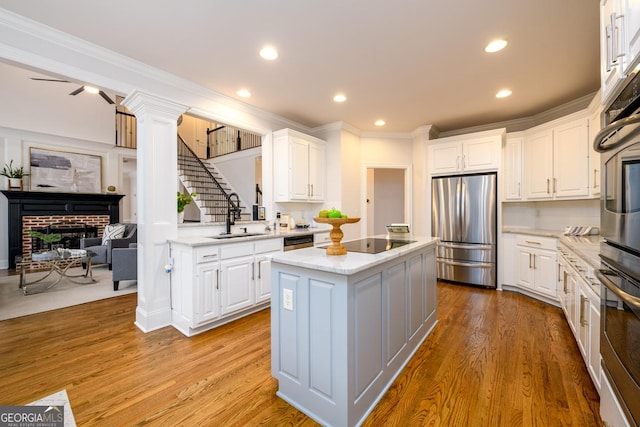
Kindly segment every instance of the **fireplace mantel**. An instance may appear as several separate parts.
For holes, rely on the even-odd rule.
[[[22,254],[22,216],[28,216],[49,215],[53,216],[76,215],[109,215],[111,224],[119,222],[119,201],[125,195],[117,194],[72,193],[37,192],[28,191],[1,191],[8,200],[8,224],[9,268],[15,269],[15,257]]]

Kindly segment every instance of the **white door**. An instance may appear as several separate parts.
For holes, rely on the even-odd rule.
[[[253,256],[245,257],[235,258],[221,262],[221,281],[220,285],[221,291],[221,314],[224,315],[253,305],[255,300],[253,284]]]

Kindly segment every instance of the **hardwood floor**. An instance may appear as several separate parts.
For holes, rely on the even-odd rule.
[[[145,334],[133,325],[137,295],[133,294],[50,312],[0,322],[0,405],[22,405],[66,388],[77,425],[132,426],[140,425],[185,426],[213,425],[218,426],[313,426],[317,424],[276,396],[277,383],[270,375],[270,350],[269,309],[200,335],[188,339],[171,327]],[[521,295],[440,283],[438,287],[438,325],[363,425],[372,426],[600,426],[598,397],[561,310]]]

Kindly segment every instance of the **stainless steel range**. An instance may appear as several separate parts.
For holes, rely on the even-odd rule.
[[[600,254],[602,266],[597,275],[604,286],[601,295],[602,314],[601,339],[601,350],[603,371],[631,425],[638,426],[640,422],[640,75],[636,75],[621,93],[603,112],[606,127],[595,137],[594,148],[601,153],[602,172],[601,231],[604,241],[601,246]]]

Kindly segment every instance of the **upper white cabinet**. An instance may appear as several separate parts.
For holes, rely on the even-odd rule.
[[[593,142],[597,133],[601,130],[601,116],[602,110],[599,108],[594,111],[592,111],[589,120],[589,139],[590,145],[589,168],[589,189],[590,195],[595,197],[601,194],[601,173],[600,154],[593,149]]]
[[[490,131],[438,139],[430,142],[428,155],[431,175],[437,175],[497,170],[500,165],[500,160],[502,143],[505,133],[504,129]]]
[[[615,93],[620,84],[640,60],[640,3],[636,0],[601,0],[600,7],[601,71],[601,83],[602,103],[607,103]]]
[[[507,135],[503,153],[503,172],[502,176],[503,182],[503,200],[508,201],[515,201],[522,200],[523,196],[523,170],[522,166],[523,158],[523,150],[524,138],[522,132]]]
[[[525,131],[524,148],[525,194],[527,199],[532,200],[582,198],[589,196],[589,156],[590,150],[589,127],[589,119],[585,117],[577,117],[568,121],[563,119]]]
[[[273,133],[274,194],[276,202],[300,201],[307,202],[324,202],[326,181],[325,174],[325,146],[324,141],[290,129],[284,129]]]

